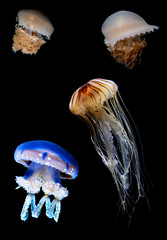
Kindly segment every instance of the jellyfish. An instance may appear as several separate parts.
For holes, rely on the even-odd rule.
[[[28,217],[29,213],[29,208],[31,205],[31,211],[32,217],[37,218],[40,214],[43,205],[45,204],[46,208],[46,216],[49,218],[53,218],[57,223],[61,209],[61,200],[68,196],[68,190],[61,185],[61,179],[73,179],[77,177],[78,173],[78,165],[76,161],[73,156],[61,147],[51,142],[42,140],[37,140],[35,141],[29,141],[21,144],[17,147],[15,151],[14,156],[16,162],[22,164],[28,168],[24,176],[22,177],[16,177],[16,181],[18,185],[18,188],[23,187],[28,193],[25,200],[21,213],[21,220],[26,221]],[[44,193],[44,195],[36,205],[35,194],[40,192],[40,188]],[[50,195],[53,195],[54,199],[51,201]]]
[[[14,52],[21,50],[23,53],[28,54],[36,54],[42,45],[46,43],[46,40],[49,40],[52,33],[53,33],[54,29],[53,25],[52,24],[48,18],[41,12],[37,10],[27,9],[23,9],[25,10],[20,10],[17,15],[18,24],[16,24],[15,33],[13,39],[13,45],[12,47]]]
[[[91,139],[97,152],[100,156],[103,162],[111,173],[115,183],[121,203],[122,209],[129,214],[134,208],[135,204],[141,196],[144,196],[144,191],[141,179],[139,156],[131,126],[119,102],[117,95],[119,96],[118,91],[118,86],[113,81],[98,78],[91,80],[76,90],[72,96],[70,101],[69,108],[73,114],[81,117],[88,125],[91,131]]]
[[[127,69],[132,69],[136,63],[140,63],[140,58],[143,50],[147,45],[145,38],[142,36],[147,33],[153,32],[154,30],[159,28],[158,26],[152,25],[147,24],[145,20],[137,14],[129,11],[118,11],[107,18],[104,22],[101,29],[103,34],[105,38],[104,41],[106,45],[108,50],[116,61],[125,65]]]

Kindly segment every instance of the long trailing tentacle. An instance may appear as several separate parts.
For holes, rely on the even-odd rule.
[[[123,210],[127,211],[127,206],[130,200],[135,201],[136,200],[132,200],[130,194],[131,189],[131,185],[135,185],[132,180],[135,178],[136,186],[136,190],[139,199],[144,191],[141,183],[140,174],[140,169],[139,158],[137,148],[131,127],[129,122],[123,110],[120,105],[116,96],[115,98],[108,100],[105,104],[101,106],[101,112],[96,112],[96,115],[89,112],[84,116],[84,118],[90,127],[92,134],[92,140],[98,153],[101,157],[104,163],[108,168],[112,174],[114,180],[119,194]]]

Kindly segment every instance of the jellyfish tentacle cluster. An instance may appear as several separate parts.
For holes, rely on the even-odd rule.
[[[122,108],[119,103],[117,98],[118,86],[112,81],[104,79],[93,79],[86,84],[75,91],[71,99],[69,106],[72,113],[82,117],[90,127],[91,131],[91,138],[96,149],[102,160],[110,171],[113,177],[121,202],[123,210],[127,210],[128,205],[133,198],[131,195],[131,185],[135,185],[135,190],[137,193],[137,199],[144,194],[144,191],[141,183],[139,158],[136,143],[128,120]]]
[[[21,213],[21,219],[24,221],[26,221],[28,217],[28,214],[29,206],[31,206],[31,209],[32,217],[37,218],[39,217],[41,211],[44,204],[45,204],[46,208],[46,216],[49,218],[54,218],[54,219],[57,223],[61,209],[61,201],[56,199],[54,199],[51,203],[49,196],[50,195],[44,195],[40,200],[38,204],[36,205],[35,195],[30,193],[26,196],[26,197]]]
[[[25,221],[28,217],[29,206],[31,209],[31,213],[32,217],[38,218],[44,204],[46,208],[46,216],[49,218],[53,218],[57,223],[61,209],[61,200],[68,196],[68,190],[61,185],[61,179],[72,179],[76,177],[78,173],[78,166],[76,160],[65,150],[59,146],[49,141],[38,140],[36,141],[26,142],[18,146],[15,152],[15,160],[28,168],[24,176],[22,177],[16,177],[16,181],[18,185],[26,190],[28,194],[25,200],[21,213],[21,219]],[[44,195],[36,205],[35,194],[39,193],[42,188]],[[50,195],[54,195],[54,200],[50,200]]]
[[[141,36],[138,36],[134,37],[129,37],[128,39],[124,39],[116,42],[113,48],[107,41],[105,43],[107,47],[107,48],[115,60],[120,63],[125,64],[126,68],[132,69],[135,65],[136,63],[140,63],[141,57],[143,50],[147,45],[145,38],[139,37]]]
[[[60,206],[58,209],[57,205],[61,206],[60,205],[63,198],[68,196],[68,190],[61,185],[60,182],[60,177],[59,170],[53,168],[48,166],[42,166],[41,164],[35,163],[34,164],[34,161],[28,169],[24,176],[25,177],[16,177],[16,182],[17,182],[19,186],[21,186],[29,193],[26,198],[21,215],[21,219],[25,221],[28,217],[28,208],[31,204],[31,209],[32,215],[33,217],[38,218],[39,215],[43,206],[45,202],[46,204],[46,214],[49,218],[54,217],[55,220],[58,221],[58,217],[60,212]],[[36,204],[35,197],[35,193],[38,193],[40,190],[41,187],[42,189],[45,194],[41,199],[37,205]],[[51,203],[49,196],[52,195],[56,198]],[[53,216],[54,209],[56,208],[55,214]],[[33,177],[30,176],[33,174]]]
[[[132,69],[135,65],[135,64],[140,62],[140,58],[144,48],[147,46],[146,40],[143,37],[144,34],[152,32],[160,27],[154,25],[150,25],[141,17],[137,14],[129,11],[119,11],[110,15],[104,22],[101,29],[104,36],[105,37],[104,42],[106,44],[107,48],[115,60],[120,63],[124,64],[127,68]]]

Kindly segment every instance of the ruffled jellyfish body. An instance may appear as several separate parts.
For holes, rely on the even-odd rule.
[[[102,32],[105,38],[104,41],[108,49],[113,57],[120,63],[124,64],[128,68],[133,68],[137,61],[139,60],[143,50],[147,45],[146,41],[145,40],[142,36],[147,33],[153,32],[154,30],[159,28],[158,26],[152,25],[147,24],[145,20],[137,14],[129,11],[119,11],[109,16],[104,22],[102,26]]]
[[[38,217],[45,202],[46,208],[46,214],[49,218],[53,218],[57,223],[61,208],[61,200],[68,196],[68,190],[61,185],[61,179],[73,179],[77,177],[78,173],[78,165],[76,161],[71,154],[59,146],[51,142],[47,141],[40,140],[36,140],[23,143],[16,148],[14,155],[15,161],[23,165],[28,168],[24,176],[22,177],[16,177],[16,181],[18,185],[26,190],[28,194],[25,200],[22,210],[21,215],[21,219],[25,221],[28,217],[28,211],[30,204],[31,206],[32,217],[38,218]],[[36,206],[35,194],[40,191],[41,188],[45,195],[43,196]],[[49,196],[54,195],[54,199],[51,203]]]
[[[121,202],[123,210],[129,212],[132,203],[133,205],[144,193],[144,191],[141,183],[140,170],[140,166],[138,152],[133,134],[128,120],[122,108],[121,107],[117,97],[118,87],[113,81],[102,79],[93,79],[75,91],[70,102],[69,107],[72,113],[82,117],[82,119],[86,121],[91,130],[92,140],[96,150],[101,157],[103,162],[107,167],[111,173],[115,183]]]
[[[13,39],[13,45],[12,47],[14,51],[15,52],[19,50],[26,54],[36,54],[42,45],[46,43],[46,39],[50,39],[50,37],[54,30],[54,28],[52,24],[48,18],[41,12],[37,10],[29,9],[19,10],[17,17],[18,21],[18,23],[16,26],[15,33]]]

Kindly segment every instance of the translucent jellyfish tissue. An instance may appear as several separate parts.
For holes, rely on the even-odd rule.
[[[39,49],[40,49],[42,45],[46,43],[46,39],[50,39],[50,37],[52,34],[54,30],[54,28],[52,24],[48,18],[41,12],[37,10],[31,9],[23,9],[18,12],[17,17],[18,23],[16,24],[15,33],[13,39],[13,45],[12,47],[14,52],[20,50],[25,54],[36,54]]]
[[[137,14],[129,11],[118,11],[118,12],[111,14],[104,22],[101,29],[103,34],[105,38],[104,41],[109,51],[115,60],[120,63],[124,64],[127,68],[132,69],[135,65],[135,64],[140,62],[140,58],[143,50],[147,45],[145,38],[142,37],[147,33],[152,32],[160,27],[154,25],[150,25],[141,17]]]
[[[91,130],[91,138],[96,150],[101,157],[103,162],[107,167],[111,173],[115,183],[120,199],[123,210],[127,212],[134,206],[141,196],[145,196],[141,180],[139,156],[133,133],[129,122],[118,100],[118,86],[113,81],[102,79],[93,79],[76,90],[72,96],[69,106],[72,113],[81,117],[87,123]]]
[[[45,204],[46,208],[46,216],[49,218],[53,218],[57,223],[61,209],[61,200],[68,196],[68,190],[61,185],[61,179],[73,179],[77,177],[78,173],[78,165],[76,161],[71,154],[59,146],[51,142],[42,140],[37,140],[35,141],[31,141],[20,144],[16,149],[14,155],[15,161],[23,165],[28,168],[24,176],[22,177],[16,177],[16,181],[18,185],[18,188],[22,187],[26,190],[28,194],[25,200],[21,213],[21,218],[23,221],[27,220],[29,213],[29,207],[31,206],[32,217],[37,218],[40,214],[43,205]],[[45,194],[38,203],[36,206],[35,194],[37,194],[40,190],[41,188]],[[52,202],[50,198],[51,194],[54,198]]]

